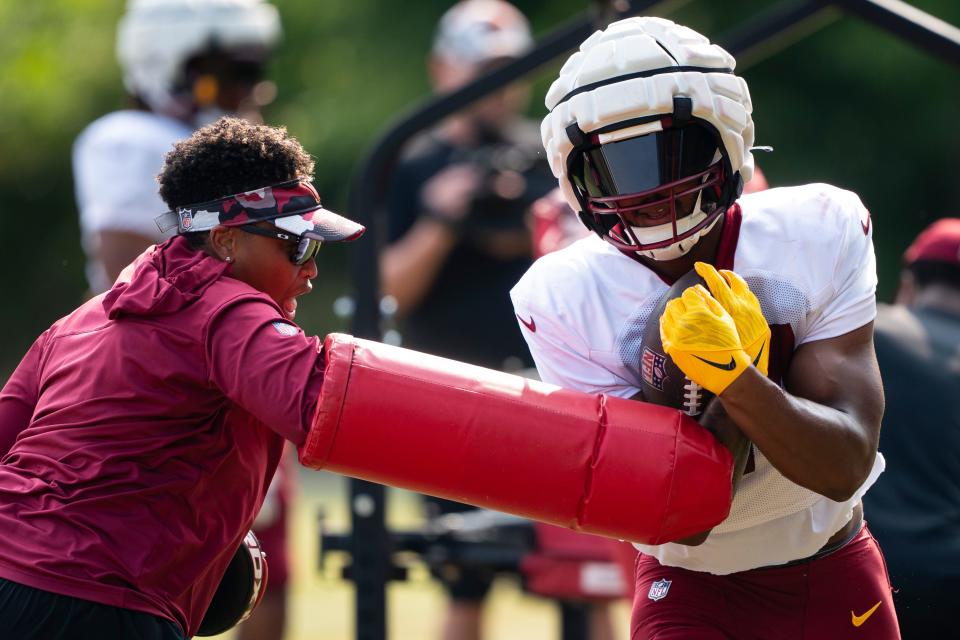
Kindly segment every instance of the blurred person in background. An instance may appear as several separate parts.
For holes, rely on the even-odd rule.
[[[491,368],[516,370],[533,364],[513,319],[507,291],[530,264],[530,235],[523,218],[531,203],[552,188],[551,174],[542,155],[537,124],[520,116],[528,101],[527,86],[515,83],[446,120],[441,126],[412,141],[394,176],[388,204],[388,245],[381,258],[382,293],[396,299],[405,346]],[[454,91],[495,67],[524,54],[534,43],[525,17],[512,5],[501,0],[464,0],[446,12],[438,25],[429,64],[431,84],[438,95]]]
[[[894,599],[904,638],[944,638],[956,635],[953,613],[960,586],[960,408],[955,404],[960,387],[960,218],[941,219],[924,230],[906,251],[894,305],[879,307],[874,338],[887,400],[879,446],[889,452],[886,471],[865,498],[865,510],[872,531],[883,547],[895,594]]]
[[[543,156],[538,125],[520,115],[528,102],[528,86],[516,83],[476,103],[410,143],[395,172],[389,195],[387,246],[381,255],[380,270],[383,295],[394,297],[403,338],[403,346],[491,368],[512,371],[532,367],[532,361],[516,324],[507,291],[531,264],[531,237],[524,217],[531,204],[555,185]],[[534,44],[527,19],[518,9],[504,0],[462,0],[447,11],[437,26],[428,67],[432,88],[437,95],[452,92],[492,69],[524,54]],[[435,571],[451,598],[442,633],[447,640],[472,640],[481,638],[482,602],[493,580],[494,571],[450,565]],[[430,518],[474,508],[425,495],[426,512]]]
[[[108,291],[123,268],[151,244],[158,243],[170,235],[160,233],[153,219],[167,209],[160,197],[156,177],[174,143],[191,135],[196,128],[213,122],[222,115],[236,115],[254,123],[262,122],[260,110],[275,97],[275,85],[264,77],[264,68],[282,33],[277,8],[261,0],[131,0],[118,26],[116,49],[129,99],[128,108],[104,115],[85,128],[74,144],[73,165],[82,244],[87,258],[86,274],[92,295]],[[289,573],[286,557],[286,517],[294,479],[288,459],[278,472],[254,529],[269,556],[271,569],[269,593],[238,634],[242,640],[253,640],[282,637],[285,619],[286,585]]]
[[[129,108],[110,113],[92,122],[78,137],[73,148],[73,165],[83,247],[87,257],[87,277],[93,295],[108,290],[121,270],[148,246],[163,239],[152,219],[167,210],[160,198],[155,178],[174,142],[190,136],[195,129],[229,113],[256,122],[262,121],[258,110],[276,91],[261,77],[270,52],[280,37],[281,29],[277,9],[261,0],[131,0],[117,30],[117,52],[129,98]]]

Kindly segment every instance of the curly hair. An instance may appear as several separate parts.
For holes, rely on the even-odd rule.
[[[160,195],[170,209],[211,200],[299,178],[313,179],[314,161],[295,138],[290,137],[284,128],[253,124],[237,118],[223,117],[212,124],[199,129],[189,138],[175,144],[173,150],[166,154],[164,166],[157,178],[160,186]]]

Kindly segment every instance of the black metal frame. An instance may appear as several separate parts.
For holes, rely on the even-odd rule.
[[[353,176],[348,206],[351,217],[367,227],[372,240],[352,246],[351,263],[356,303],[351,329],[355,336],[378,339],[380,319],[379,303],[378,258],[382,244],[383,210],[389,177],[403,146],[412,136],[460,109],[575,49],[593,30],[613,20],[649,10],[662,3],[651,0],[636,1],[598,2],[595,7],[543,38],[527,56],[495,70],[450,94],[432,99],[395,122],[372,147]],[[811,25],[836,8],[865,20],[960,68],[960,30],[899,0],[784,0],[717,41],[736,57],[749,59],[771,42],[787,42],[801,30],[800,38],[813,31]],[[397,543],[388,533],[384,521],[385,491],[381,485],[355,479],[350,482],[352,532],[342,547],[353,556],[348,573],[356,588],[356,637],[360,640],[384,640],[386,636],[386,581],[403,574],[390,559]],[[585,611],[563,608],[563,636],[568,640],[583,636]]]

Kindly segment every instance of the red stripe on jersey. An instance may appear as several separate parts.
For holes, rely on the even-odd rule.
[[[739,203],[735,203],[725,211],[725,219],[714,265],[718,269],[734,270],[734,258],[738,241],[742,218],[742,213]]]

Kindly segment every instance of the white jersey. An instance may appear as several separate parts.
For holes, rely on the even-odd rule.
[[[153,219],[168,209],[159,196],[156,178],[163,165],[165,153],[171,151],[175,141],[191,136],[193,129],[180,121],[146,111],[125,110],[108,114],[91,123],[78,137],[73,147],[73,168],[83,247],[87,255],[87,274],[89,285],[94,293],[102,292],[111,286],[104,268],[96,258],[95,238],[97,233],[106,230],[125,231],[140,234],[154,243],[166,238],[159,231]]]
[[[743,197],[727,214],[719,251],[733,260],[729,265],[748,282],[773,330],[770,368],[788,363],[774,361],[778,351],[787,357],[802,343],[836,337],[867,324],[876,316],[876,271],[869,214],[855,194],[828,185],[815,184],[798,187],[772,189]],[[652,271],[594,235],[538,260],[511,292],[516,313],[542,380],[586,393],[604,393],[629,399],[640,391],[641,342],[646,322],[669,287]],[[727,519],[714,528],[702,546],[688,546],[670,543],[656,546],[636,545],[642,552],[656,557],[662,564],[720,575],[783,563],[812,555],[852,517],[852,510],[883,469],[884,461],[879,453],[869,478],[849,501],[838,503],[795,484],[778,472],[755,447],[755,470],[743,476]]]

